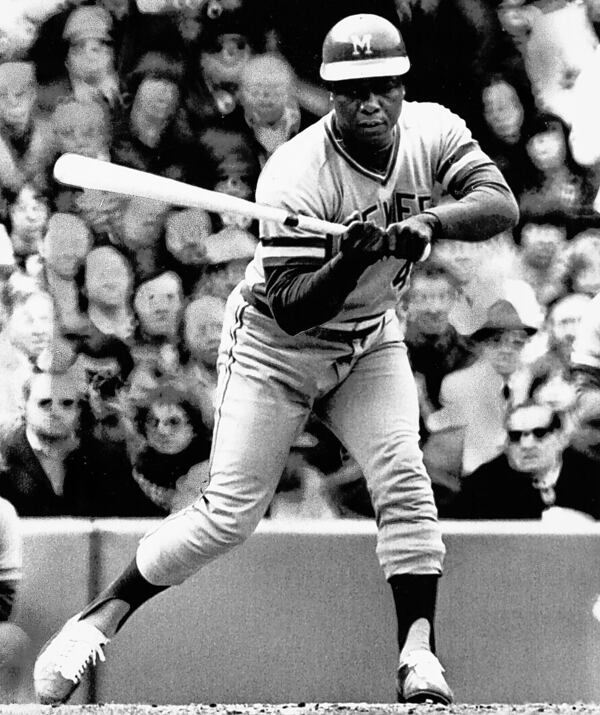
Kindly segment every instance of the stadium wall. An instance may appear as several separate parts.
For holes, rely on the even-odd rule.
[[[183,585],[167,590],[136,613],[108,649],[108,658],[78,692],[73,702],[163,703],[394,702],[395,632],[392,598],[374,556],[376,533],[372,521],[311,521],[263,522],[245,545],[217,561]],[[600,525],[560,531],[537,522],[447,522],[443,523],[447,548],[446,571],[440,585],[438,617],[438,650],[459,702],[600,702],[600,624],[592,612],[600,590]],[[116,520],[24,519],[24,578],[15,619],[32,637],[32,658],[53,631],[78,610],[132,558],[137,542],[154,520]],[[30,673],[23,689],[22,703],[34,701]]]

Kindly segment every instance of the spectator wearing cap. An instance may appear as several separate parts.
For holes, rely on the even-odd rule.
[[[471,473],[482,463],[498,455],[505,440],[505,418],[507,406],[523,397],[519,393],[524,389],[517,381],[521,364],[521,354],[530,337],[537,332],[537,327],[524,322],[514,304],[504,298],[490,305],[485,323],[471,335],[471,340],[477,345],[478,357],[472,365],[449,374],[442,381],[440,392],[441,409],[429,415],[426,425],[431,434],[424,448],[426,462],[435,481],[435,472],[440,472],[448,486],[453,480],[457,489],[462,476]]]
[[[462,482],[461,490],[450,507],[449,514],[452,518],[479,519],[540,519],[557,523],[572,523],[600,519],[600,483],[597,463],[568,447],[568,437],[563,424],[561,414],[547,405],[525,402],[510,408],[506,420],[506,439],[501,454],[481,465]]]
[[[120,101],[119,79],[115,67],[111,32],[112,28],[112,17],[106,9],[98,5],[77,7],[69,14],[64,26],[62,37],[67,44],[67,48],[65,64],[72,91],[76,98],[83,101],[97,100],[106,101],[111,108],[116,108]]]
[[[39,173],[49,142],[50,132],[46,121],[41,118],[37,110],[38,88],[33,62],[11,61],[0,64],[0,192],[9,189],[17,194],[28,178]]]

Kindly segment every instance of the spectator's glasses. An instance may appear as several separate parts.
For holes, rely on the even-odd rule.
[[[531,435],[539,441],[555,430],[555,427],[551,424],[544,427],[536,427],[529,430],[508,430],[508,438],[511,443],[519,443],[524,436]]]

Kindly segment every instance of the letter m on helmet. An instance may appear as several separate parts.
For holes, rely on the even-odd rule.
[[[370,34],[358,35],[354,34],[350,36],[353,47],[352,56],[373,56],[373,51],[371,47],[372,35]]]
[[[336,23],[327,34],[323,43],[320,75],[323,80],[334,83],[348,80],[399,75],[406,73],[410,66],[405,45],[398,28],[385,18],[371,14],[350,15]]]

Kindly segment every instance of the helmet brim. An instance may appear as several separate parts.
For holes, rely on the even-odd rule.
[[[405,74],[410,69],[410,62],[407,56],[398,56],[373,59],[357,60],[347,60],[320,64],[320,77],[326,82],[334,82],[377,77],[396,76]]]

